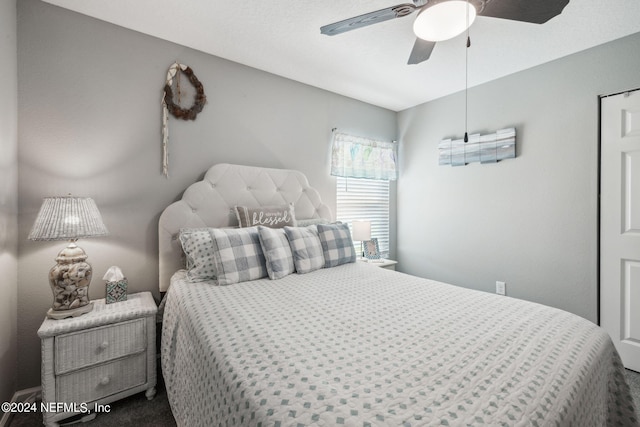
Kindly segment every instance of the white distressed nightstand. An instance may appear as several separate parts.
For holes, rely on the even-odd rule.
[[[391,270],[395,270],[395,267],[398,262],[394,260],[386,259],[374,260],[360,259],[361,262],[366,262],[372,265],[373,265],[377,266],[381,268],[385,268]]]
[[[59,320],[45,319],[38,331],[38,335],[41,339],[42,365],[41,369],[42,383],[42,402],[45,407],[55,407],[52,412],[43,412],[44,424],[56,426],[58,421],[80,413],[94,412],[96,405],[103,405],[145,390],[148,399],[152,399],[156,392],[155,319],[157,307],[150,291],[128,295],[127,301],[105,304],[105,299],[95,300],[93,311],[78,317]]]

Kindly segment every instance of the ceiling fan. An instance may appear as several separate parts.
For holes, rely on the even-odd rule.
[[[531,23],[542,24],[561,13],[570,0],[425,0],[412,0],[412,3],[405,3],[361,15],[321,27],[321,33],[332,36],[381,22],[406,16],[418,12],[414,25],[414,33],[418,36],[409,57],[408,64],[417,64],[428,60],[437,41],[442,41],[454,37],[463,32],[474,22],[476,15]]]

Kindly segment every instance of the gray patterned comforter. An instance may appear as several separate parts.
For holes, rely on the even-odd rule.
[[[182,271],[175,275],[166,299],[162,343],[162,369],[173,414],[180,426],[477,426],[638,426],[619,357],[606,333],[590,322],[567,312],[524,301],[466,289],[381,269],[361,262],[273,280],[266,279],[225,286],[187,282]]]

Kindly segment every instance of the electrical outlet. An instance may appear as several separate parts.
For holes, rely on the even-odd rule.
[[[506,295],[506,282],[500,281],[496,281],[496,293],[502,295]]]

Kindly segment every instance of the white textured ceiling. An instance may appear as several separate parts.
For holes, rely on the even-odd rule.
[[[398,111],[462,90],[465,83],[465,36],[437,44],[429,60],[421,64],[409,66],[406,62],[415,39],[411,29],[416,14],[330,37],[319,34],[320,26],[401,3],[393,0],[282,0],[256,1],[215,0],[43,0],[50,3],[112,23],[294,80],[393,110]],[[472,45],[469,51],[469,85],[473,86],[640,31],[640,0],[571,0],[562,14],[542,25],[479,17],[471,28]]]

